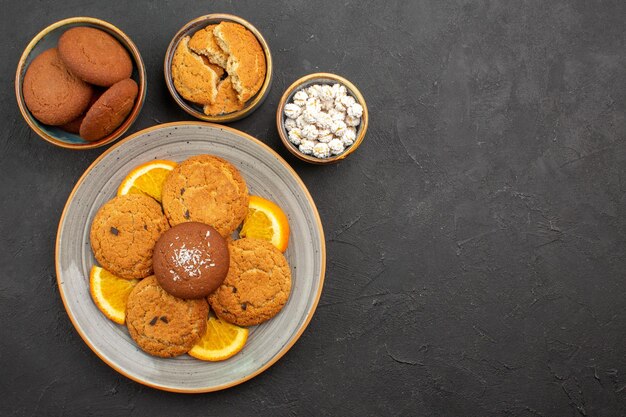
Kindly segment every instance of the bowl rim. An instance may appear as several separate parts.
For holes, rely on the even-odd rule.
[[[81,16],[63,19],[53,23],[43,29],[33,37],[24,50],[18,62],[15,78],[15,93],[18,106],[23,117],[32,130],[44,140],[58,147],[75,150],[83,150],[97,148],[108,144],[122,137],[138,117],[145,101],[147,86],[147,75],[144,62],[138,49],[129,36],[116,26],[106,21],[97,18]],[[25,104],[22,91],[23,77],[26,61],[39,41],[56,29],[71,24],[82,24],[90,24],[108,29],[123,40],[122,44],[129,52],[137,69],[139,81],[138,85],[139,89],[136,101],[131,111],[122,124],[111,134],[99,140],[85,143],[69,143],[56,138],[40,128]]]
[[[227,123],[242,119],[250,114],[260,106],[268,95],[271,85],[273,77],[273,64],[271,52],[268,43],[259,30],[247,20],[241,17],[235,15],[224,13],[213,13],[194,18],[183,25],[175,34],[169,44],[166,50],[163,65],[165,82],[172,97],[182,110],[194,117],[204,121],[216,123]],[[230,113],[214,116],[207,115],[193,108],[188,101],[181,97],[174,87],[171,71],[171,62],[176,48],[184,36],[188,34],[192,26],[205,21],[230,21],[240,24],[253,33],[259,42],[264,53],[266,61],[266,72],[265,79],[260,89],[254,97],[247,102],[248,103],[243,109]]]
[[[366,102],[363,96],[356,86],[344,77],[331,73],[320,72],[306,75],[296,80],[286,89],[281,98],[278,105],[276,115],[276,125],[281,140],[286,148],[295,156],[301,160],[318,165],[332,164],[341,161],[356,150],[360,146],[364,139],[369,123],[369,116]],[[345,151],[342,154],[323,159],[304,154],[297,149],[288,139],[286,129],[283,123],[283,111],[289,97],[305,83],[316,79],[325,80],[331,80],[344,85],[363,108],[363,112],[359,129],[354,143]]]

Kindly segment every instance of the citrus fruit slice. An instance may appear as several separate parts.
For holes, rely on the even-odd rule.
[[[140,280],[129,280],[118,277],[98,266],[93,266],[90,272],[90,293],[96,305],[105,316],[116,323],[121,324],[125,324],[126,308],[127,300],[130,293],[133,288]]]
[[[118,189],[117,196],[135,193],[143,193],[155,199],[160,203],[162,199],[161,196],[164,181],[169,172],[176,166],[176,162],[165,160],[153,160],[138,166],[129,173],[122,182]]]
[[[264,239],[273,243],[277,248],[283,252],[287,249],[289,237],[289,225],[287,217],[280,207],[274,203],[259,196],[250,196],[248,211],[241,230],[239,234],[242,237],[250,237]]]
[[[210,361],[219,361],[227,359],[239,352],[245,345],[248,335],[248,329],[231,324],[216,317],[210,316],[207,322],[207,330],[205,334],[188,353],[191,356],[201,360]]]

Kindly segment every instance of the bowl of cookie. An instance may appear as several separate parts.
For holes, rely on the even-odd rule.
[[[227,123],[246,117],[262,104],[269,91],[272,79],[272,59],[269,46],[259,31],[250,23],[244,19],[230,14],[209,14],[195,19],[184,25],[174,36],[167,49],[164,62],[164,72],[166,85],[176,103],[187,113],[201,120],[220,123]]]
[[[87,149],[99,147],[115,141],[125,133],[137,118],[145,100],[146,88],[146,72],[142,57],[134,43],[123,31],[106,21],[89,17],[73,17],[56,22],[39,32],[26,47],[18,63],[15,80],[15,89],[18,106],[27,124],[43,139],[57,146],[72,149]]]
[[[332,73],[316,73],[303,76],[286,89],[278,105],[276,116],[277,129],[284,146],[295,156],[304,161],[318,165],[335,163],[344,159],[354,152],[363,142],[368,127],[369,117],[365,99],[355,85],[345,78]]]

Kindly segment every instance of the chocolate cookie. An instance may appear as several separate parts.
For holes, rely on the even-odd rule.
[[[155,277],[151,276],[144,279],[134,287],[128,298],[126,316],[126,322],[130,335],[140,348],[149,354],[161,357],[174,357],[188,352],[205,333],[208,313],[208,305],[205,299],[191,300],[185,300],[172,296],[159,286]]]
[[[224,237],[229,236],[241,223],[246,216],[249,198],[246,183],[237,169],[226,160],[212,155],[199,155],[190,158],[179,164],[168,174],[163,187],[162,202],[164,211],[172,226],[189,221],[195,221],[211,225]]]
[[[273,245],[269,241],[253,238],[243,238],[232,242],[229,246],[230,256],[230,266],[228,274],[222,285],[208,297],[209,303],[218,316],[227,321],[240,326],[251,326],[259,324],[275,316],[287,302],[291,287],[291,273],[290,268],[283,254]]]
[[[56,48],[52,48],[43,52],[33,60],[26,71],[23,82],[23,92],[25,104],[34,117],[41,122],[50,125],[62,125],[76,118],[85,111],[92,95],[92,87],[71,73],[62,62]]]
[[[101,30],[89,27],[75,27],[64,32],[59,39],[58,43],[59,55],[71,72],[86,82],[100,86],[107,87],[112,85],[131,76],[133,65],[129,54],[122,44],[109,34]]]
[[[102,206],[95,216],[91,226],[90,236],[91,246],[96,259],[102,267],[115,275],[127,279],[142,278],[152,274],[152,257],[154,245],[163,232],[170,228],[160,206],[153,198],[140,194],[130,194],[116,197]]]
[[[84,139],[90,141],[98,140],[110,134],[121,125],[131,111],[138,93],[138,87],[136,82],[131,79],[126,79],[118,82],[105,91],[87,112],[80,126],[80,136]]]
[[[154,248],[153,262],[154,272],[161,287],[174,296],[187,299],[192,298],[202,298],[207,296],[221,285],[229,270],[229,254],[227,242],[214,228],[205,224],[196,222],[186,222],[173,227],[164,233],[157,242]]]

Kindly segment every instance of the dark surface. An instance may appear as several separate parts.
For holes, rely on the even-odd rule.
[[[3,88],[0,175],[2,179],[0,315],[0,366],[0,415],[211,416],[281,415],[524,416],[626,416],[626,145],[626,3],[622,1],[431,1],[382,3],[289,1],[283,3],[162,1],[46,3],[28,0],[2,3],[0,73]],[[155,391],[124,378],[106,365],[83,343],[68,319],[58,293],[54,267],[54,246],[57,224],[68,194],[83,171],[105,149],[77,152],[55,148],[33,135],[19,113],[12,88],[15,68],[23,48],[40,29],[61,18],[78,15],[96,16],[118,25],[137,43],[147,65],[149,84],[146,104],[131,132],[162,122],[188,119],[169,96],[162,78],[162,57],[171,38],[186,21],[203,14],[224,11],[249,19],[268,39],[275,61],[275,79],[269,98],[254,115],[231,125],[261,139],[279,152],[299,172],[317,202],[326,232],[328,254],[327,277],[319,307],[308,329],[290,351],[270,369],[247,383],[222,392],[192,396]],[[372,122],[363,146],[345,162],[329,167],[308,166],[289,155],[280,143],[273,120],[281,92],[297,77],[320,70],[335,72],[353,81],[367,98]]]

